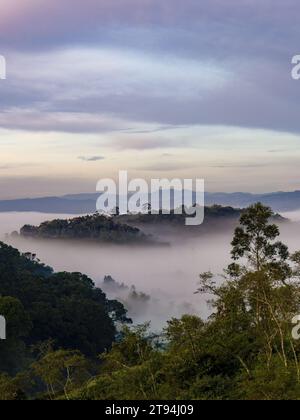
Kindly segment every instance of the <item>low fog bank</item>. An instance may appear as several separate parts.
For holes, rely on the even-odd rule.
[[[233,234],[232,229],[191,238],[173,237],[170,246],[161,247],[121,246],[49,240],[50,241],[18,238],[5,238],[5,234],[21,228],[25,223],[37,225],[43,221],[55,218],[69,218],[69,215],[49,215],[34,213],[1,213],[0,218],[0,238],[23,252],[36,253],[38,258],[44,263],[53,267],[55,271],[79,271],[91,277],[99,287],[103,287],[104,276],[111,276],[117,283],[124,284],[124,288],[105,289],[110,298],[118,298],[123,301],[135,323],[151,321],[153,330],[160,329],[170,317],[178,317],[185,313],[197,314],[205,318],[209,313],[205,297],[193,294],[197,287],[199,273],[210,270],[220,275],[223,269],[230,261],[230,244]],[[300,248],[300,223],[292,223],[281,226],[283,240],[290,246],[292,251]],[[151,298],[132,298],[132,289],[138,294],[144,293]]]
[[[291,221],[296,222],[300,222],[300,209],[295,211],[285,212],[281,213],[282,216],[290,220]]]
[[[280,240],[288,245],[291,253],[300,250],[300,208],[299,210],[279,213],[284,217],[289,220],[289,223],[280,224],[280,229],[281,235]]]
[[[197,285],[199,273],[210,269],[219,273],[229,260],[229,248],[230,234],[212,235],[190,240],[178,238],[174,239],[170,246],[160,247],[155,247],[100,245],[86,243],[36,240],[20,238],[5,238],[5,234],[19,229],[26,223],[36,225],[45,220],[50,220],[57,217],[70,218],[66,215],[50,215],[31,213],[2,213],[0,217],[0,238],[23,252],[34,252],[42,262],[51,266],[57,271],[78,271],[86,274],[92,278],[100,288],[105,276],[110,275],[116,281],[130,287],[134,285],[138,293],[143,292],[150,296],[150,300],[134,308],[131,301],[129,315],[133,317],[135,323],[151,321],[153,329],[161,328],[165,321],[174,316],[178,317],[185,313],[195,313],[205,317],[209,312],[204,298],[198,295],[194,295]],[[117,291],[108,293],[109,297],[118,297],[126,302],[127,297]]]

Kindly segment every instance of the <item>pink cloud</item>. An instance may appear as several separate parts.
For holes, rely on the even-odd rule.
[[[280,22],[295,21],[295,8],[297,8],[297,0],[286,0],[283,5],[282,0],[230,0],[178,0],[34,0],[1,0],[0,13],[0,36],[6,39],[9,34],[14,39],[24,36],[38,36],[42,38],[46,35],[56,37],[69,31],[77,31],[96,30],[107,24],[143,25],[147,24],[176,25],[188,24],[192,22],[200,22],[209,18],[223,23],[230,21],[241,24],[243,20],[261,22],[265,21]]]
[[[0,8],[0,33],[1,33],[14,28],[15,30],[19,29],[17,25],[23,22],[27,19],[29,19],[36,7],[40,7],[43,3],[47,3],[47,0],[22,0],[21,2],[18,0],[2,0]]]

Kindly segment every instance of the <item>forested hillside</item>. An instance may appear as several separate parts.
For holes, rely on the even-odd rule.
[[[20,231],[21,236],[26,237],[48,239],[53,239],[86,240],[98,242],[125,243],[131,243],[146,242],[148,238],[137,228],[129,226],[123,223],[115,222],[111,219],[97,213],[96,214],[74,218],[67,220],[56,219],[51,221],[44,222],[38,227],[26,225]]]
[[[300,313],[300,252],[290,254],[288,248],[278,240],[279,228],[273,223],[274,215],[269,208],[257,203],[242,213],[232,241],[232,263],[226,268],[221,279],[208,272],[202,273],[195,294],[205,294],[211,309],[211,316],[207,319],[189,315],[169,321],[160,336],[154,335],[148,325],[130,327],[125,324],[117,335],[113,320],[128,321],[122,304],[108,301],[100,290],[95,288],[88,278],[80,274],[53,274],[50,269],[29,261],[19,255],[17,251],[2,244],[0,251],[1,284],[0,312],[8,317],[9,341],[1,343],[1,359],[0,394],[2,399],[31,399],[118,400],[185,399],[212,400],[246,399],[255,400],[298,399],[300,394],[300,342],[298,338],[299,329],[292,320]],[[105,282],[114,283],[109,277]]]
[[[247,399],[254,400],[299,399],[300,391],[300,343],[292,334],[293,325],[292,320],[300,311],[300,253],[289,254],[287,247],[277,240],[280,231],[277,226],[269,222],[273,216],[272,211],[260,204],[251,207],[241,215],[240,226],[235,231],[232,247],[232,263],[225,269],[223,282],[218,281],[212,273],[204,273],[200,275],[200,283],[196,293],[205,294],[209,299],[213,312],[207,321],[194,316],[185,315],[180,319],[169,320],[159,344],[156,337],[152,339],[146,326],[133,329],[125,328],[123,341],[114,344],[112,350],[103,356],[103,365],[99,375],[71,395],[76,399],[198,399],[208,400]]]
[[[167,241],[170,233],[175,235],[179,232],[185,235],[197,235],[200,233],[210,233],[214,231],[231,230],[237,225],[238,221],[244,210],[214,205],[210,207],[205,207],[205,216],[204,223],[198,226],[194,226],[190,227],[186,226],[186,218],[192,216],[188,216],[183,209],[182,213],[178,214],[173,210],[169,215],[162,212],[153,215],[150,206],[148,213],[119,215],[116,208],[116,215],[104,215],[97,213],[90,215],[72,218],[67,220],[56,219],[51,221],[44,222],[39,226],[24,225],[20,231],[20,235],[25,238],[46,239],[56,239],[90,241],[97,243],[132,244],[155,244],[159,240],[163,240]],[[274,215],[273,220],[279,223],[287,220],[279,215]]]
[[[52,269],[36,262],[30,260],[11,247],[1,243],[0,248],[0,314],[6,318],[7,324],[7,340],[0,342],[0,371],[4,374],[15,375],[28,368],[46,349],[59,350],[73,350],[78,351],[91,360],[96,360],[99,354],[110,348],[117,334],[116,322],[130,322],[126,315],[123,305],[116,301],[110,301],[102,291],[95,287],[91,279],[79,273],[53,273]],[[0,398],[1,396],[1,379],[0,381]]]

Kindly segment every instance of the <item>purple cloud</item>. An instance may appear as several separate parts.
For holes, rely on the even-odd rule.
[[[0,23],[0,51],[8,54],[8,82],[1,85],[0,108],[3,114],[0,127],[47,131],[59,130],[70,132],[102,132],[108,129],[113,130],[115,118],[125,122],[114,125],[118,130],[126,129],[133,122],[171,126],[200,124],[237,126],[296,132],[300,132],[300,122],[298,108],[300,84],[296,84],[290,77],[290,59],[300,49],[298,17],[300,10],[298,0],[226,0],[120,0],[21,0],[2,0]],[[89,69],[80,69],[76,75],[69,67],[59,69],[61,56],[79,45],[84,50],[122,51],[125,56],[129,50],[127,62],[133,61],[131,53],[136,55],[136,67],[116,66],[115,73],[108,68],[101,72],[106,60],[91,61]],[[217,69],[230,75],[222,84],[206,89],[206,78],[201,85],[202,63],[211,64],[212,76]],[[33,77],[28,79],[29,69],[23,74],[17,74],[15,66],[22,69],[21,62],[16,63],[14,57],[17,51],[32,56],[32,69],[42,69]],[[41,51],[54,57],[52,62],[42,62],[33,55]],[[154,63],[164,63],[168,71],[163,77]],[[143,66],[138,65],[148,59],[148,74]],[[78,56],[78,65],[85,61],[87,57]],[[99,65],[99,72],[95,74],[94,67]],[[198,67],[199,79],[194,76]],[[12,111],[17,118],[10,118]],[[47,76],[49,68],[53,72]]]

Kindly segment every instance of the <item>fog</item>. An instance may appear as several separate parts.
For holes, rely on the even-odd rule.
[[[69,218],[69,215],[52,215],[33,213],[1,213],[0,218],[0,235],[1,239],[23,252],[29,252],[36,253],[41,262],[51,266],[56,271],[82,272],[92,278],[97,286],[101,286],[105,276],[110,275],[119,283],[123,283],[129,287],[134,285],[138,292],[143,292],[151,296],[150,301],[131,309],[129,313],[135,323],[150,321],[154,330],[160,329],[169,318],[180,316],[185,313],[195,313],[205,318],[209,313],[209,309],[206,303],[206,297],[194,294],[197,287],[199,273],[210,270],[220,275],[223,269],[230,261],[230,243],[232,236],[232,231],[203,235],[197,238],[187,239],[178,238],[172,240],[170,246],[151,246],[101,245],[97,244],[49,240],[45,241],[30,239],[5,237],[5,234],[19,229],[25,224],[39,224],[43,221],[55,218]],[[300,248],[300,224],[292,223],[282,227],[282,239],[290,246],[292,251]],[[109,297],[114,298],[118,297],[124,301],[127,297],[118,292],[108,293]]]
[[[300,210],[298,210],[294,211],[286,212],[282,213],[282,216],[289,219],[290,220],[294,222],[300,222]]]

